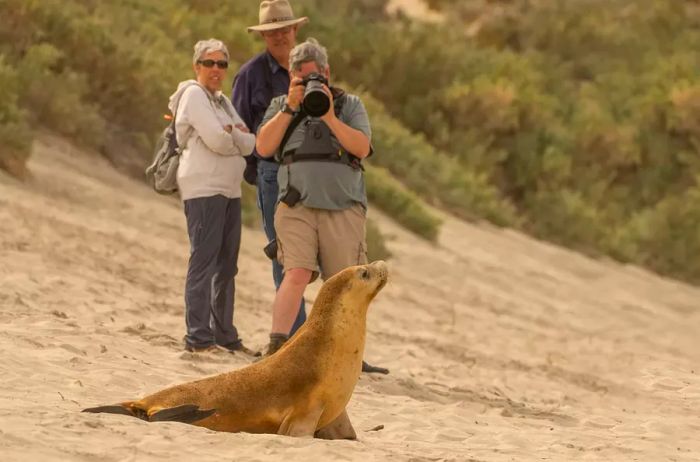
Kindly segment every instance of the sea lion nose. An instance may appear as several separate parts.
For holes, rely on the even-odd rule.
[[[375,271],[380,274],[383,279],[387,278],[388,276],[388,267],[386,263],[382,260],[378,260],[370,264],[370,267]]]

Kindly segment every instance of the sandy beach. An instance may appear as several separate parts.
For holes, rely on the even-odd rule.
[[[95,154],[85,153],[60,138],[45,133],[38,138],[28,166],[34,177],[23,183],[0,173],[0,461],[220,461],[224,460],[291,461],[683,461],[700,460],[700,290],[635,267],[595,260],[506,229],[462,222],[447,216],[437,245],[432,245],[405,231],[374,209],[369,212],[389,237],[391,281],[370,307],[365,358],[392,371],[388,376],[362,374],[347,410],[358,432],[359,441],[327,441],[264,435],[219,433],[179,423],[148,423],[124,416],[83,414],[81,408],[139,397],[168,386],[245,366],[248,359],[238,355],[185,353],[181,345],[184,328],[183,288],[188,249],[184,217],[177,199],[157,195],[144,184],[121,174]],[[273,291],[269,262],[260,251],[266,242],[261,231],[245,228],[237,282],[235,322],[246,344],[262,349],[268,339]],[[306,292],[312,302],[320,285],[315,282]]]

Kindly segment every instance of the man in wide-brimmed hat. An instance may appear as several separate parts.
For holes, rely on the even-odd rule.
[[[251,132],[255,134],[273,97],[286,94],[290,84],[288,66],[290,50],[296,45],[296,37],[298,28],[309,21],[307,17],[296,18],[288,0],[266,0],[261,2],[259,13],[259,24],[248,28],[248,32],[258,32],[266,43],[266,50],[252,58],[241,67],[234,81],[232,99],[233,104]],[[274,214],[278,193],[277,175],[278,165],[271,159],[262,159],[254,150],[254,156],[247,156],[248,164],[245,175],[246,182],[257,186],[257,202],[262,214],[263,227],[269,241],[277,239],[274,227]],[[273,277],[276,289],[282,281],[282,268],[275,258],[272,263]],[[291,335],[302,325],[306,318],[304,301],[302,300],[297,318],[290,333]]]

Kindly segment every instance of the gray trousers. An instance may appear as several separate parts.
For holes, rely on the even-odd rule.
[[[190,244],[190,256],[185,288],[186,324],[187,328],[186,343],[194,347],[203,347],[215,344],[233,346],[240,344],[237,330],[233,324],[235,279],[241,235],[241,199],[230,199],[220,195],[193,199],[184,201],[184,207]]]

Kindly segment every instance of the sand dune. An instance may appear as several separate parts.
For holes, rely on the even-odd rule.
[[[176,199],[160,197],[140,183],[116,173],[107,163],[80,151],[58,138],[43,134],[37,143],[29,166],[35,177],[25,185],[0,173],[0,404],[0,454],[3,461],[279,460],[438,461],[632,460],[657,461],[700,460],[700,338],[700,289],[652,275],[644,270],[590,259],[507,230],[468,224],[447,217],[438,245],[426,244],[372,209],[384,232],[392,235],[391,281],[370,308],[366,358],[393,371],[389,376],[361,376],[348,410],[361,438],[358,442],[332,442],[263,435],[218,433],[178,423],[151,424],[121,416],[81,414],[81,408],[136,397],[175,384],[247,365],[244,357],[223,354],[195,355],[182,352],[184,327],[182,293],[188,247],[182,212]],[[245,229],[241,256],[235,320],[247,344],[261,347],[267,342],[272,294],[268,263],[260,251],[265,242],[261,232]],[[311,301],[319,287],[317,283],[306,291]]]

